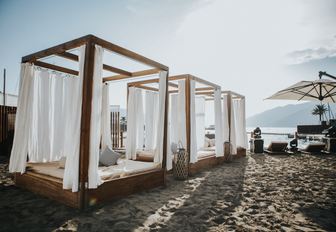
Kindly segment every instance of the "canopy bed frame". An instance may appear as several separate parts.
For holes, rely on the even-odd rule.
[[[215,89],[220,89],[220,86],[203,79],[194,76],[189,74],[185,74],[183,75],[171,76],[168,78],[169,82],[168,81],[169,90],[168,92],[170,95],[178,92],[178,85],[173,82],[180,80],[185,80],[185,97],[186,137],[186,149],[189,155],[189,161],[191,156],[191,95],[190,93],[191,89],[190,85],[191,81],[193,81],[202,85],[203,86],[195,89],[195,95],[201,96],[205,96],[207,101],[214,100]],[[189,163],[189,175],[192,175],[202,170],[215,166],[224,162],[227,157],[224,156],[224,150],[223,152],[223,156],[218,156],[220,157],[214,155],[198,158],[197,162]],[[151,79],[153,80],[138,81],[129,83],[129,87],[134,87],[141,88],[147,90],[155,91],[159,90],[155,87],[153,87],[153,83],[157,83],[159,79]],[[228,91],[222,91],[220,95],[226,95],[228,94],[234,98],[240,98],[244,96]],[[231,107],[231,100],[229,105],[228,101],[228,106],[229,112]],[[166,162],[171,162],[168,158]]]
[[[148,58],[99,38],[92,35],[85,36],[26,56],[22,57],[22,63],[29,63],[44,68],[72,75],[78,76],[80,72],[75,70],[45,62],[40,60],[52,56],[64,58],[68,60],[79,62],[79,56],[69,50],[77,49],[81,46],[85,45],[85,51],[83,71],[82,98],[80,129],[79,154],[79,164],[78,191],[74,191],[63,189],[62,180],[53,177],[32,172],[27,170],[21,175],[17,169],[15,175],[15,184],[20,187],[24,188],[72,207],[83,209],[98,202],[102,202],[134,193],[140,191],[163,185],[165,184],[166,163],[167,125],[167,118],[168,94],[165,94],[163,137],[163,149],[162,166],[155,170],[146,171],[115,179],[104,182],[96,188],[88,188],[90,153],[90,124],[92,116],[92,103],[94,87],[95,57],[97,45],[110,52],[117,54],[152,68],[133,72],[105,64],[102,65],[103,69],[114,74],[114,75],[103,77],[103,82],[140,78],[150,75],[157,74],[162,71],[168,73],[168,67]],[[168,91],[168,81],[166,78],[165,93]]]

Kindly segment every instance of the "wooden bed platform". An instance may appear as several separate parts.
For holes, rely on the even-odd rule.
[[[159,170],[154,170],[115,179],[107,181],[102,184],[96,189],[84,189],[85,195],[84,201],[90,206],[96,204],[110,201],[138,192],[165,185],[165,171],[161,169]],[[28,171],[24,174],[15,173],[15,185],[28,190],[32,192],[74,208],[81,208],[81,190],[78,192],[73,192],[70,190],[64,190],[62,186],[62,179],[41,174],[30,171]]]

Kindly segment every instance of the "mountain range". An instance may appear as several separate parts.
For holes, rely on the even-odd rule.
[[[291,104],[284,106],[274,108],[255,115],[248,118],[246,123],[248,127],[295,127],[298,125],[319,124],[319,117],[311,114],[313,108],[319,103],[315,102],[309,102],[307,103],[295,104]],[[335,109],[335,105],[334,104],[330,105],[330,109]]]

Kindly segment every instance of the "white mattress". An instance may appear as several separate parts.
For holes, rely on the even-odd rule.
[[[110,166],[106,167],[99,167],[98,172],[102,180],[104,181],[117,178],[140,173],[143,172],[157,169],[161,168],[159,163],[147,162],[135,161],[131,160],[119,159],[117,165]],[[38,173],[58,178],[63,180],[64,169],[59,168],[58,162],[50,162],[46,163],[28,163],[27,168],[37,173]]]
[[[99,174],[102,180],[108,180],[116,178],[123,177],[147,171],[158,169],[160,168],[160,164],[152,162],[145,162],[129,160],[124,159],[120,159],[119,161],[118,159],[118,165],[116,165],[105,167],[99,167]]]
[[[210,146],[212,147],[204,147],[199,150],[203,151],[215,151],[215,146]]]
[[[197,152],[197,157],[200,158],[204,158],[208,157],[215,156],[215,151],[213,150],[208,151],[204,150],[201,150]]]

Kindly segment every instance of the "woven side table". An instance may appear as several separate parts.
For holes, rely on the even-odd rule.
[[[173,175],[175,179],[180,180],[186,180],[188,176],[189,158],[188,153],[185,149],[181,148],[180,148],[177,153],[174,154],[173,171]]]

